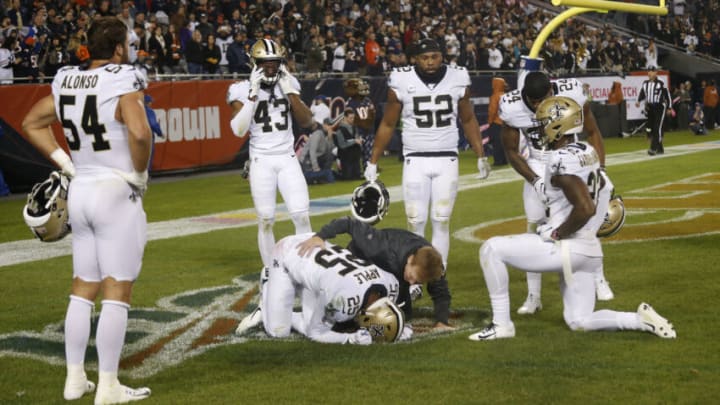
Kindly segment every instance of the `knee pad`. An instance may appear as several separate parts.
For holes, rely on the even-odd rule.
[[[296,234],[306,233],[311,232],[310,222],[309,218],[308,211],[300,211],[289,214],[294,225],[296,230]]]
[[[564,319],[566,324],[571,331],[583,331],[585,330],[584,325],[584,319],[582,318],[574,318],[568,315],[564,315]]]
[[[274,217],[262,217],[258,216],[258,224],[260,228],[263,232],[271,232],[275,221]]]

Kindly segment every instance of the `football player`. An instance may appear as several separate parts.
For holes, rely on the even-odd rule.
[[[588,136],[588,140],[598,154],[603,172],[605,159],[602,136],[582,90],[582,84],[575,79],[559,79],[551,81],[545,73],[538,71],[521,71],[518,81],[520,88],[503,95],[499,105],[500,118],[504,123],[501,129],[501,138],[508,160],[513,168],[526,179],[523,191],[524,208],[527,221],[527,233],[534,233],[537,227],[546,222],[546,208],[543,190],[545,185],[543,177],[547,157],[551,151],[545,149],[540,143],[539,127],[534,119],[535,109],[542,100],[553,95],[570,97],[583,107],[584,121],[584,131]],[[541,299],[541,274],[528,272],[527,276],[528,294],[526,301],[516,310],[520,314],[531,314],[542,308]],[[613,294],[602,272],[597,272],[596,291],[599,300],[612,300]],[[523,143],[527,145],[529,154],[526,159],[521,153],[521,135]]]
[[[400,289],[398,301],[402,306],[406,320],[410,320],[412,316],[411,286],[428,283],[428,291],[433,301],[434,307],[435,329],[444,330],[449,328],[449,319],[450,293],[443,272],[442,256],[426,239],[407,230],[390,228],[380,229],[373,228],[369,222],[356,218],[345,217],[334,220],[324,226],[312,237],[299,245],[299,254],[304,255],[310,254],[317,248],[324,246],[325,241],[335,238],[338,234],[349,234],[351,238],[348,248],[355,256],[369,261],[391,273],[400,281]],[[367,218],[373,218],[372,212],[363,210]],[[354,216],[357,210],[353,210]]]
[[[399,339],[403,331],[403,315],[394,302],[397,298],[399,290],[398,280],[391,274],[366,261],[355,256],[346,249],[327,243],[307,257],[299,254],[297,245],[312,235],[306,234],[285,237],[278,242],[273,251],[273,264],[264,274],[262,283],[261,304],[255,311],[242,320],[236,331],[240,335],[261,324],[269,336],[281,338],[289,336],[291,328],[317,342],[368,345],[374,340],[394,341]],[[349,333],[334,331],[334,326],[354,320],[379,299],[386,297],[385,303],[394,313],[393,319],[382,328],[371,330],[356,327]],[[293,306],[296,295],[300,297],[302,312],[293,312]],[[403,338],[410,338],[411,329],[407,329]]]
[[[489,238],[480,248],[480,262],[489,294],[493,313],[492,323],[482,330],[468,337],[477,341],[515,337],[515,328],[510,316],[508,265],[526,272],[554,272],[560,274],[560,289],[564,306],[563,316],[568,327],[574,331],[615,330],[637,330],[651,332],[663,338],[676,338],[676,333],[671,323],[656,313],[650,305],[641,302],[636,312],[620,312],[609,310],[594,311],[596,274],[603,267],[603,254],[601,244],[596,234],[604,220],[611,192],[605,176],[601,173],[600,158],[593,146],[588,143],[575,141],[575,135],[583,129],[583,107],[569,97],[553,96],[536,105],[537,133],[535,140],[537,146],[548,146],[544,176],[549,216],[547,222],[539,227],[536,234],[529,233]]]
[[[415,65],[397,68],[392,71],[389,77],[387,102],[382,120],[378,128],[371,158],[366,167],[365,178],[370,182],[377,178],[377,162],[391,139],[398,120],[402,117],[404,165],[402,183],[405,208],[409,230],[423,237],[430,204],[430,218],[432,226],[432,244],[441,254],[446,269],[448,258],[450,238],[449,224],[458,188],[458,153],[459,131],[457,119],[461,120],[465,136],[477,155],[480,178],[486,178],[491,168],[484,154],[479,127],[470,99],[470,79],[466,68],[444,65],[440,45],[433,39],[422,39],[414,48]]]
[[[275,242],[273,231],[277,190],[281,192],[297,234],[310,232],[308,188],[299,162],[294,151],[293,118],[303,127],[311,127],[313,123],[312,113],[300,98],[300,83],[287,69],[284,58],[284,51],[274,40],[260,39],[251,47],[251,56],[255,65],[248,80],[232,84],[228,89],[227,101],[232,107],[233,117],[230,123],[233,133],[239,137],[250,136],[249,141],[250,170],[249,177],[251,192],[258,219],[258,244],[264,267],[269,267]]]
[[[68,199],[69,218],[72,229],[73,281],[64,329],[67,373],[64,391],[65,400],[77,399],[94,390],[95,385],[87,379],[84,369],[85,354],[91,329],[91,316],[97,294],[102,291],[102,307],[97,326],[96,341],[99,374],[95,404],[116,403],[140,400],[151,395],[148,388],[133,389],[120,384],[117,376],[120,357],[124,342],[133,283],[139,275],[146,239],[146,216],[141,202],[147,186],[147,174],[152,138],[145,112],[143,91],[146,87],[144,76],[128,63],[128,34],[125,24],[115,17],[102,17],[94,21],[87,34],[89,52],[93,56],[88,66],[68,66],[60,69],[52,82],[52,94],[38,101],[25,118],[23,127],[29,141],[72,179]],[[58,146],[49,126],[59,120],[63,128],[71,156]]]

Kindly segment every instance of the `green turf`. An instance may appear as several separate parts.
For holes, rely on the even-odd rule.
[[[467,341],[467,332],[414,343],[365,347],[325,345],[304,341],[253,341],[215,348],[144,379],[123,381],[151,386],[154,395],[142,403],[159,404],[318,403],[322,404],[413,403],[423,404],[518,403],[552,403],[713,404],[720,393],[720,358],[717,292],[720,234],[710,236],[605,245],[605,271],[617,298],[597,307],[633,311],[645,300],[675,324],[679,339],[670,342],[642,332],[572,332],[564,325],[556,275],[544,276],[543,311],[527,318],[512,314],[518,331],[515,339],[479,343]],[[248,227],[148,242],[143,269],[133,294],[133,307],[152,308],[163,297],[201,288],[230,285],[232,278],[242,274],[256,274],[260,267],[255,227]],[[64,318],[71,274],[71,257],[64,257],[0,268],[2,291],[0,302],[0,335],[23,330],[39,332],[47,325],[60,322]],[[248,186],[235,172],[152,181],[145,203],[150,222],[252,207]],[[32,404],[62,403],[63,367],[34,360],[0,356],[0,403]],[[720,151],[706,151],[683,156],[660,158],[607,168],[620,193],[720,170]],[[452,230],[490,220],[522,215],[521,181],[460,192],[450,226]],[[489,301],[477,260],[478,244],[452,239],[448,273],[454,308],[475,307],[488,312]],[[0,200],[0,243],[30,237],[20,215],[22,199]],[[605,139],[608,154],[647,149],[645,138]],[[393,156],[381,160],[381,179],[391,186],[400,184],[401,166]],[[350,193],[356,182],[311,186],[311,198]],[[524,274],[512,271],[510,289],[513,310],[525,296]],[[715,132],[700,138],[687,133],[670,133],[665,146],[719,139]],[[405,227],[402,202],[395,202],[381,226]],[[460,157],[462,175],[477,170],[469,152]],[[294,230],[287,220],[274,225],[277,238]],[[311,217],[314,229],[336,216]],[[628,219],[628,223],[665,218],[660,214]],[[431,306],[430,299],[424,296],[418,305]],[[77,404],[92,403],[86,397]]]

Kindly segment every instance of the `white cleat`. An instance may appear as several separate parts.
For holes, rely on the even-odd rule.
[[[507,338],[511,338],[515,337],[515,328],[513,323],[503,326],[492,323],[486,327],[479,332],[473,334],[468,337],[469,340],[476,341],[494,340],[498,339]]]
[[[538,311],[542,309],[542,305],[541,300],[539,296],[537,297],[532,294],[529,294],[526,300],[521,307],[518,308],[517,313],[520,314],[533,314]]]
[[[248,332],[250,330],[257,327],[262,324],[262,312],[261,307],[258,306],[251,314],[242,319],[237,328],[234,334],[241,336]]]
[[[99,386],[95,397],[94,405],[117,404],[141,400],[147,398],[151,395],[151,391],[149,388],[145,387],[135,389],[122,385],[117,381],[114,383],[107,387]]]
[[[82,378],[74,377],[67,376],[66,378],[63,396],[65,400],[75,400],[80,398],[84,395],[88,393],[92,393],[95,389],[95,384],[87,379],[86,375],[83,372]]]
[[[666,319],[661,316],[647,303],[641,303],[638,308],[637,313],[642,323],[649,327],[649,331],[662,338],[676,338],[677,335],[672,324]]]
[[[597,300],[602,301],[609,301],[614,299],[614,294],[610,287],[608,282],[604,279],[596,280],[595,287],[596,285],[596,292]]]

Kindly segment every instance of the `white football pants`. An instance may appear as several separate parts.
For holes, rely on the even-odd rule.
[[[258,219],[258,243],[261,256],[264,266],[270,267],[272,253],[275,243],[273,228],[275,216],[277,193],[278,189],[286,205],[289,214],[295,226],[296,234],[311,232],[309,217],[309,196],[307,184],[298,161],[294,154],[268,155],[258,155],[252,157],[250,173],[249,177],[252,196]]]
[[[448,259],[450,239],[449,223],[457,194],[458,180],[458,157],[422,157],[412,156],[405,158],[402,181],[404,201],[409,230],[420,236],[424,236],[425,227],[428,215],[428,208],[430,204],[430,214],[432,226],[432,245],[440,252],[446,269]]]
[[[560,288],[563,299],[563,317],[570,330],[645,330],[635,312],[620,312],[608,310],[594,311],[595,299],[595,288],[594,284],[595,272],[602,268],[602,257],[590,257],[573,253],[570,247],[570,261],[572,269],[572,281],[568,282],[563,275],[562,260],[559,244],[545,241],[538,235],[522,234],[508,236],[494,237],[485,242],[480,249],[480,262],[490,297],[493,314],[493,324],[504,325],[511,324],[507,264],[523,271],[543,273],[548,272],[560,273]],[[573,244],[571,239],[564,242]]]

